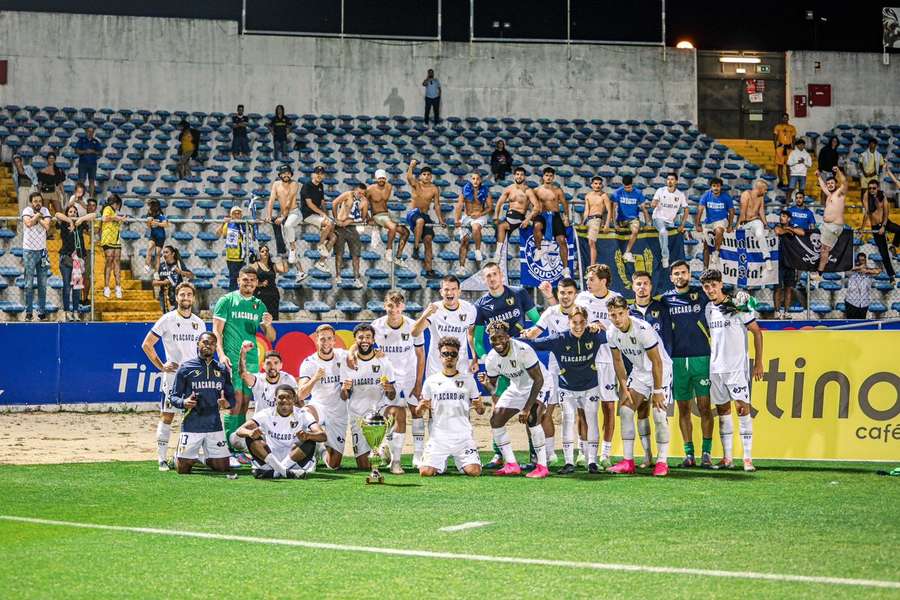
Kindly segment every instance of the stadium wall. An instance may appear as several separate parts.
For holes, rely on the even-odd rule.
[[[854,124],[861,123],[900,124],[900,56],[890,56],[890,65],[883,65],[883,55],[878,53],[822,52],[814,51],[788,51],[787,56],[787,106],[793,107],[793,95],[808,95],[808,84],[830,84],[832,94],[831,107],[810,107],[806,118],[791,117],[800,134],[809,131],[824,132],[841,123]]]
[[[230,112],[241,102],[252,112],[270,113],[279,102],[293,113],[420,114],[423,109],[421,82],[428,68],[434,67],[443,86],[442,114],[464,116],[518,116],[564,118],[683,119],[697,121],[696,58],[692,51],[669,51],[664,61],[661,48],[628,46],[412,42],[304,37],[239,35],[236,22],[226,21],[65,14],[0,11],[0,57],[9,61],[9,84],[0,87],[0,102],[5,104],[196,110]]]

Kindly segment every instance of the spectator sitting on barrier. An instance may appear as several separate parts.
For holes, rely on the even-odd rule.
[[[258,284],[254,294],[265,305],[267,310],[272,316],[274,321],[279,321],[280,294],[276,279],[277,274],[287,272],[288,268],[286,262],[280,257],[272,258],[268,245],[262,244],[259,247],[259,255],[257,261],[250,264],[257,272]]]
[[[235,291],[238,286],[237,280],[239,272],[247,260],[247,246],[246,242],[247,230],[247,223],[243,221],[243,212],[240,205],[234,204],[230,209],[229,213],[217,232],[218,239],[225,238],[226,260],[229,276],[229,291]]]
[[[505,141],[501,139],[496,141],[496,148],[492,154],[490,160],[490,168],[495,182],[499,182],[507,176],[512,171],[512,155],[507,151]]]
[[[62,293],[63,312],[60,316],[60,322],[77,320],[81,295],[81,288],[74,287],[79,283],[83,288],[86,252],[85,248],[83,223],[91,219],[87,214],[79,215],[76,203],[70,203],[66,210],[65,214],[59,212],[55,215],[61,236],[61,246],[59,252],[59,269],[63,284]]]
[[[248,132],[247,130],[249,119],[244,113],[244,104],[237,105],[236,113],[232,117],[232,142],[231,151],[234,158],[249,156],[250,150]]]
[[[633,247],[636,242],[641,226],[640,214],[643,214],[645,222],[651,222],[642,193],[633,187],[633,177],[629,175],[622,175],[622,186],[614,191],[611,198],[613,205],[617,226],[630,228],[631,234],[622,258],[626,262],[634,262],[632,251]]]
[[[178,138],[179,142],[179,158],[177,166],[177,173],[180,179],[186,179],[190,173],[190,161],[197,157],[199,145],[199,132],[191,127],[187,121],[182,121],[180,125],[181,131]]]
[[[299,214],[290,215],[286,221],[284,228],[289,244],[296,239],[296,227],[301,215],[303,223],[318,228],[320,239],[317,247],[320,257],[315,266],[320,269],[325,270],[324,261],[329,257],[334,245],[335,239],[333,232],[335,224],[326,212],[324,189],[325,168],[319,165],[314,168],[311,178],[300,187],[298,199],[299,203]]]
[[[165,313],[177,307],[175,290],[180,283],[193,279],[195,274],[186,267],[177,248],[171,245],[164,245],[161,252],[162,258],[159,264],[158,270],[154,275],[152,284],[155,288],[159,288],[159,299],[161,310]]]
[[[882,170],[885,164],[883,156],[877,149],[877,140],[873,137],[868,140],[867,150],[859,156],[860,186],[864,194],[867,189],[869,181],[878,181]],[[819,170],[822,170],[820,166]]]
[[[18,153],[13,156],[12,180],[17,193],[18,207],[18,214],[21,214],[24,209],[31,204],[29,200],[31,193],[38,190],[38,178],[36,173],[31,165],[25,165],[23,159]]]
[[[900,243],[900,226],[889,219],[890,210],[886,203],[885,196],[877,180],[873,180],[868,183],[867,189],[863,193],[863,217],[862,226],[872,228],[874,241],[880,253],[886,274],[890,277],[892,282],[895,276],[895,271],[892,264],[892,256],[887,243],[887,233],[893,233],[893,239],[891,245],[895,253]],[[888,173],[893,179],[893,175],[888,168]]]
[[[765,180],[757,179],[750,190],[743,191],[740,197],[740,205],[739,226],[755,239],[765,261],[765,269],[770,270],[774,269],[771,259],[771,255],[768,249],[766,232],[767,226],[765,214],[765,201],[768,185]],[[748,244],[747,249],[751,250]]]
[[[104,268],[104,285],[103,294],[106,299],[110,298],[110,279],[115,279],[115,295],[118,300],[123,298],[120,264],[121,256],[121,224],[126,218],[119,213],[122,206],[122,199],[116,194],[111,194],[108,198],[101,214],[101,247],[103,248],[105,261]]]
[[[90,196],[94,196],[96,183],[97,163],[103,149],[102,143],[94,137],[95,128],[90,124],[85,129],[85,136],[79,139],[73,148],[79,157],[77,171],[77,181],[81,183],[87,178],[90,190]]]
[[[682,234],[689,217],[689,210],[686,197],[682,191],[677,189],[678,176],[674,172],[668,174],[666,178],[666,186],[656,190],[651,205],[653,211],[651,217],[653,225],[658,232],[659,242],[661,251],[662,267],[667,269],[669,265],[669,259],[668,228],[675,225],[679,209],[683,212],[681,221],[676,232]]]
[[[292,124],[291,120],[286,117],[283,105],[280,104],[275,107],[275,113],[269,125],[269,129],[272,131],[273,139],[273,156],[274,160],[290,160],[290,152],[288,142],[288,131]]]
[[[47,246],[47,234],[51,221],[50,211],[42,206],[42,197],[40,193],[34,191],[30,197],[30,204],[22,211],[23,228],[22,243],[25,283],[25,300],[26,306],[25,321],[33,321],[33,311],[34,281],[37,278],[38,306],[38,320],[42,321],[46,320],[46,289],[49,266],[46,262]]]
[[[366,197],[366,187],[365,183],[359,183],[353,190],[345,192],[336,198],[332,206],[332,212],[336,223],[335,232],[336,237],[335,248],[335,270],[336,278],[340,279],[343,260],[343,249],[345,244],[348,246],[351,258],[354,276],[353,285],[357,288],[363,288],[360,273],[361,242],[359,232],[362,225],[368,221],[368,201]],[[378,235],[376,228],[374,235]]]
[[[166,238],[166,233],[165,229],[169,224],[165,216],[162,212],[159,200],[155,199],[151,199],[148,203],[148,208],[147,225],[149,232],[149,239],[146,252],[145,273],[150,274],[158,270],[160,261],[159,257],[160,249],[164,246]]]
[[[715,177],[710,180],[710,190],[706,191],[700,199],[698,205],[695,218],[695,228],[700,234],[704,252],[703,254],[704,268],[710,268],[721,270],[721,264],[719,260],[719,253],[726,232],[731,233],[734,229],[734,219],[735,213],[733,200],[730,195],[722,191],[723,180]],[[705,231],[712,231],[714,238],[712,252],[704,234]]]
[[[785,236],[806,236],[806,229],[795,225],[791,221],[791,214],[787,209],[780,212],[780,220],[774,229],[779,241],[779,253],[778,286],[775,291],[774,298],[776,315],[776,319],[785,319],[793,300],[794,289],[797,281],[797,274],[796,270],[787,266],[784,252],[781,252],[781,244]]]
[[[859,252],[856,257],[856,262],[847,280],[847,290],[844,298],[846,319],[866,319],[871,299],[872,276],[879,274],[880,269],[868,267],[866,253]]]
[[[47,154],[47,165],[42,169],[37,172],[38,186],[46,207],[54,213],[62,211],[62,198],[64,197],[63,184],[66,178],[64,173],[56,164],[57,154],[52,151]]]
[[[805,190],[808,170],[812,167],[812,159],[805,147],[805,140],[802,138],[797,139],[795,148],[791,151],[787,159],[787,165],[789,172],[789,182],[788,187],[792,190],[798,189]]]

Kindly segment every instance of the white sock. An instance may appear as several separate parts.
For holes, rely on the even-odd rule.
[[[586,460],[588,455],[587,448],[587,442],[584,440],[580,440],[579,438],[579,449],[583,457],[584,456]]]
[[[229,438],[229,441],[236,452],[248,453],[249,451],[246,438],[239,436],[234,431]]]
[[[165,462],[167,459],[167,451],[171,433],[171,425],[160,421],[157,428],[158,458],[159,462]]]
[[[652,448],[650,440],[651,429],[650,428],[649,418],[637,419],[637,430],[644,453],[644,456],[652,458]]]
[[[743,455],[744,460],[752,460],[752,439],[753,431],[752,418],[749,414],[747,415],[739,416],[739,429],[742,441]]]
[[[265,459],[265,463],[271,467],[274,471],[282,477],[286,477],[286,472],[282,464],[276,458],[273,453],[269,453]]]
[[[393,464],[400,464],[401,460],[402,452],[405,441],[406,432],[397,432],[395,431],[390,441],[391,459]]]
[[[669,430],[666,410],[652,409],[657,445],[657,457],[656,462],[666,462],[668,457],[669,441]]]
[[[726,461],[731,461],[733,457],[733,426],[731,414],[719,415],[719,429],[720,437],[723,448],[723,454]]]
[[[493,441],[496,443],[500,450],[505,463],[517,464],[517,462],[511,444],[510,438],[505,426],[498,428],[493,428],[492,431]]]
[[[623,442],[623,458],[626,460],[633,460],[634,456],[634,448],[635,430],[634,413],[633,409],[622,405],[619,410],[621,429],[621,435]]]
[[[531,436],[531,440],[535,455],[537,464],[546,467],[547,463],[547,458],[545,436],[542,426],[539,424],[533,427],[529,427],[529,431]]]
[[[411,424],[414,450],[414,456],[417,460],[422,458],[424,450],[425,422],[423,418],[414,418]]]
[[[601,460],[608,460],[611,454],[612,446],[612,442],[608,442],[604,440],[602,443],[601,452]]]
[[[555,438],[554,436],[545,436],[545,441],[546,453],[548,460],[552,460],[556,457]]]
[[[575,450],[573,442],[567,442],[563,441],[563,450],[564,460],[565,464],[574,464],[574,450]]]
[[[302,470],[298,464],[289,456],[286,456],[280,463],[284,470],[286,472],[293,469],[298,469]]]
[[[587,454],[586,459],[588,464],[596,464],[597,460],[598,449],[598,445],[599,445],[597,441],[589,441],[587,444]]]

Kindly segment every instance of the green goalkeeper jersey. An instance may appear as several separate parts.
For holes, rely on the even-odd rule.
[[[255,340],[263,315],[266,311],[265,305],[257,297],[244,298],[238,290],[224,295],[217,301],[214,310],[214,319],[219,319],[224,321],[222,345],[227,355],[234,360],[239,356],[241,347],[244,341],[254,341],[254,348],[248,352],[247,357],[248,369],[251,365],[258,364],[258,360]]]

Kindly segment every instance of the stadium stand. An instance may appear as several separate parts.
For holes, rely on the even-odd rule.
[[[627,173],[649,201],[671,171],[679,173],[679,186],[690,199],[692,215],[712,176],[721,178],[732,195],[749,188],[757,176],[771,183],[767,209],[770,225],[785,201],[785,192],[775,187],[771,141],[713,140],[688,121],[448,117],[442,124],[430,129],[419,116],[287,115],[293,121],[291,160],[302,182],[318,163],[326,168],[325,190],[328,202],[359,181],[370,183],[376,168],[386,168],[395,191],[389,210],[402,223],[410,196],[403,174],[412,156],[433,168],[448,223],[452,223],[452,206],[463,178],[473,170],[490,177],[489,159],[496,139],[504,139],[516,165],[527,168],[529,186],[537,186],[539,169],[547,165],[557,168],[557,180],[569,200],[582,199],[594,174],[604,177],[606,189],[616,188]],[[167,216],[175,220],[168,236],[194,273],[205,310],[228,288],[224,249],[213,232],[234,203],[244,203],[255,194],[266,197],[276,168],[268,123],[273,115],[249,114],[252,154],[247,158],[232,158],[230,116],[220,112],[21,106],[0,107],[0,143],[5,161],[16,152],[37,169],[44,166],[47,152],[55,150],[68,177],[66,194],[74,190],[76,154],[72,148],[89,123],[105,147],[97,174],[99,200],[114,192],[123,197],[125,214],[136,219],[146,215],[146,199],[160,198]],[[355,289],[347,283],[353,274],[348,269],[337,281],[330,272],[312,269],[308,280],[298,283],[294,267],[279,278],[284,318],[320,319],[371,318],[383,311],[378,293],[394,285],[408,292],[408,310],[414,314],[434,296],[439,280],[428,280],[418,261],[396,270],[371,245],[370,235],[363,235],[365,288]],[[145,252],[146,225],[136,220],[122,228],[125,298],[108,300],[96,292],[95,318],[102,320],[153,320],[161,313],[148,281],[135,278]],[[0,312],[7,321],[21,319],[24,283],[15,224],[7,220],[0,230]],[[851,164],[871,136],[877,138],[882,155],[900,172],[900,125],[839,125],[831,132],[805,134],[812,142],[835,134],[841,141],[839,151]],[[839,316],[844,292],[840,275],[826,277],[813,288],[809,306],[821,318]],[[191,175],[180,181],[176,174],[178,125],[185,119],[201,133],[200,161],[192,163]],[[900,292],[883,273],[874,279],[874,316],[900,315]],[[438,229],[435,239],[435,268],[441,275],[456,263],[457,242]],[[16,198],[8,166],[0,167],[0,217],[15,217]],[[48,292],[51,312],[59,311],[61,282],[57,269],[58,238],[49,243],[53,273]],[[310,269],[317,255],[318,233],[307,227],[298,241],[304,268]],[[857,228],[862,218],[858,186],[854,183],[848,198],[847,223]],[[699,241],[684,241],[696,275],[702,267]],[[880,267],[881,258],[868,235],[854,241]],[[813,172],[807,181],[808,202],[822,218]],[[763,312],[771,308],[772,289],[755,290]],[[262,225],[260,241],[271,242],[271,228]],[[103,273],[102,253],[96,253],[95,273]],[[507,181],[489,182],[495,195]],[[496,240],[491,232],[485,238],[490,253]],[[805,313],[805,306],[795,303],[791,313]],[[510,279],[516,284],[517,268],[509,269]],[[883,184],[888,191],[893,184],[886,178]]]

